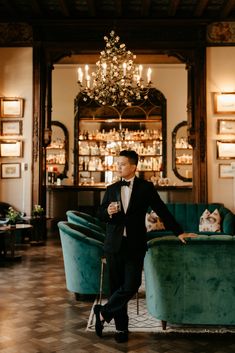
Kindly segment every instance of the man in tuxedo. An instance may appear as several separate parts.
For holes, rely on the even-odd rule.
[[[101,337],[105,320],[107,323],[114,319],[116,328],[115,338],[117,342],[126,342],[128,339],[128,321],[127,306],[128,302],[138,290],[141,282],[143,264],[145,253],[147,249],[146,240],[145,216],[149,206],[155,211],[162,220],[166,229],[172,230],[179,240],[185,243],[185,238],[192,237],[196,235],[184,233],[181,227],[176,221],[160,197],[157,191],[152,183],[135,176],[138,162],[138,155],[135,151],[129,150],[124,150],[120,152],[118,163],[118,170],[121,180],[107,187],[102,203],[98,211],[98,215],[102,220],[106,222],[106,236],[104,246],[109,272],[110,289],[111,295],[105,305],[95,305],[94,310],[96,318],[96,334]]]

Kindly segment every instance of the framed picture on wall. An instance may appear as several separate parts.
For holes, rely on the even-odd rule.
[[[0,145],[0,156],[3,157],[22,157],[23,151],[23,147],[22,149],[23,144],[22,141],[8,140],[1,140]]]
[[[21,164],[19,163],[2,163],[1,166],[1,178],[3,179],[16,178],[20,178],[21,176]]]
[[[223,113],[235,114],[235,92],[226,92],[222,93],[214,93],[214,113],[217,114],[225,114]]]
[[[235,171],[232,165],[230,164],[219,164],[219,178],[231,178],[235,177]]]
[[[217,159],[234,159],[235,157],[235,140],[229,141],[226,140],[222,141],[218,141],[217,139]]]
[[[235,119],[233,120],[218,120],[218,134],[235,134]]]
[[[8,135],[8,136],[13,135],[22,135],[22,121],[18,120],[14,120],[10,121],[11,120],[7,121],[1,121],[1,135],[5,136]]]
[[[4,118],[12,118],[10,117],[17,118],[22,118],[23,116],[23,98],[9,98],[3,97],[5,98],[1,98],[1,117]]]

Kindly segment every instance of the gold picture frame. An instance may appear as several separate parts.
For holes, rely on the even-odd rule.
[[[225,92],[221,93],[215,92],[214,95],[214,113],[217,114],[226,114],[224,113],[231,114],[235,114],[235,92]]]
[[[234,177],[234,170],[231,164],[219,164],[219,178],[230,179]]]
[[[0,143],[0,157],[22,157],[23,155],[23,142],[19,140],[1,140]]]
[[[217,159],[235,159],[235,140],[218,140],[216,141],[217,145]]]
[[[10,179],[21,178],[21,163],[1,163],[1,178],[4,179]]]
[[[1,135],[4,136],[13,136],[17,135],[21,136],[22,134],[22,121],[18,120],[10,120],[6,121],[1,121]]]
[[[21,118],[23,117],[24,109],[24,102],[23,98],[16,98],[4,97],[3,99],[2,97],[0,101],[1,105],[1,118]]]

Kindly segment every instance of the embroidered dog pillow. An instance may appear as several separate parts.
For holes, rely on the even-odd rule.
[[[220,232],[221,230],[221,225],[220,227],[221,218],[218,209],[215,209],[211,214],[210,212],[207,208],[203,213],[200,218],[199,227],[199,231],[201,232],[205,231],[214,232]]]
[[[146,227],[147,231],[148,232],[158,230],[164,230],[165,228],[163,223],[160,219],[158,215],[153,211],[149,212],[151,213],[146,213],[145,222]]]

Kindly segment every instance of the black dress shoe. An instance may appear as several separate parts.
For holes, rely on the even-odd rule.
[[[124,331],[117,331],[115,334],[115,339],[117,343],[123,343],[128,341],[128,331],[126,330]]]
[[[104,320],[103,322],[100,318],[100,313],[102,306],[100,305],[95,305],[94,308],[94,313],[96,318],[95,329],[97,336],[102,337],[102,333],[104,326]]]

